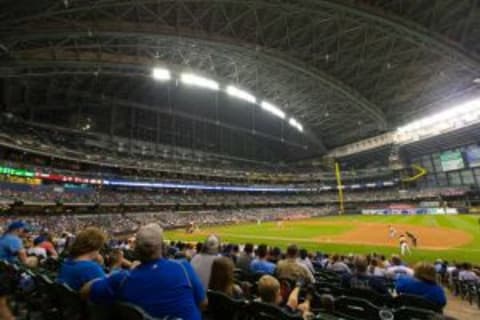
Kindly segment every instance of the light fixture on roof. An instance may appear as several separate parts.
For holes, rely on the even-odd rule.
[[[457,106],[453,107],[438,113],[412,122],[408,124],[397,129],[400,133],[411,132],[426,129],[437,126],[443,123],[448,123],[452,124],[458,120],[464,120],[468,122],[476,119],[480,114],[480,99],[476,99]]]
[[[303,132],[303,127],[296,119],[292,118],[289,119],[289,124],[293,127],[294,127],[301,132]]]
[[[171,74],[169,70],[168,69],[160,68],[154,68],[152,72],[152,77],[156,80],[162,81],[166,81],[171,79]]]
[[[206,78],[194,74],[188,73],[182,73],[180,78],[181,82],[185,84],[190,85],[201,87],[216,91],[219,90],[219,85],[216,81]]]
[[[282,119],[285,119],[285,113],[280,109],[274,105],[269,103],[265,101],[262,101],[261,106],[262,109],[269,112]]]
[[[229,85],[226,89],[227,94],[233,96],[251,103],[256,103],[256,97],[245,91],[237,88],[237,87]]]

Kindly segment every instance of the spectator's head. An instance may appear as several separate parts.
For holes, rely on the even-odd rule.
[[[95,227],[88,227],[79,233],[76,237],[70,249],[70,255],[74,258],[86,255],[90,255],[92,259],[96,258],[100,250],[104,245],[106,240],[106,237],[103,231]]]
[[[472,265],[470,263],[466,262],[462,264],[462,269],[466,270],[467,271],[473,270],[472,269]]]
[[[208,236],[203,246],[204,252],[204,253],[214,255],[218,254],[220,249],[220,242],[217,236],[213,235],[209,235],[211,236]]]
[[[201,242],[197,242],[196,246],[195,247],[197,253],[201,253],[203,250],[203,243]]]
[[[110,265],[108,265],[112,268],[119,267],[123,264],[122,263],[124,255],[122,250],[120,249],[113,249],[109,255],[110,257]]]
[[[221,257],[214,260],[212,266],[211,271],[211,275],[209,283],[209,289],[222,292],[229,295],[233,295],[234,275],[234,266],[233,262],[230,258],[226,257]]]
[[[338,254],[333,254],[331,257],[332,262],[334,263],[338,261],[339,261],[340,257]]]
[[[353,262],[356,272],[360,274],[366,273],[368,265],[368,262],[365,256],[361,255],[357,255],[359,256],[355,256]]]
[[[414,270],[414,276],[418,279],[427,282],[432,283],[436,283],[436,273],[435,268],[432,264],[425,262],[420,262],[415,265]]]
[[[258,284],[258,293],[260,298],[262,302],[274,304],[280,304],[282,300],[281,292],[280,288],[280,284],[278,280],[272,276],[268,275],[264,275],[259,279]]]
[[[287,258],[296,258],[298,254],[298,247],[296,245],[292,244],[293,245],[289,245],[287,249]]]
[[[260,244],[262,245],[259,245],[256,252],[257,252],[257,256],[262,259],[266,257],[267,255],[267,246],[264,244]]]
[[[25,222],[21,221],[14,221],[8,225],[6,232],[11,234],[15,234],[19,236],[24,236],[27,232],[28,234],[29,229],[28,225]]]
[[[303,248],[299,250],[299,255],[302,260],[307,258],[308,257],[308,253],[306,249]]]
[[[397,266],[403,265],[402,264],[401,258],[397,255],[392,255],[391,260],[392,265]]]
[[[137,234],[135,248],[134,250],[137,258],[139,260],[143,263],[161,258],[162,257],[163,239],[163,230],[159,225],[155,223],[151,223],[144,226],[140,228]]]
[[[254,248],[253,244],[249,243],[247,243],[244,248],[244,252],[249,255],[252,254],[253,250],[253,246]]]

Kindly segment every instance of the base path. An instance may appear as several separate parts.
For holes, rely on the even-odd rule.
[[[399,245],[398,237],[407,231],[413,234],[417,239],[418,248],[434,250],[444,250],[469,244],[473,240],[473,236],[466,232],[450,228],[417,226],[405,224],[361,223],[363,222],[355,222],[353,229],[339,235],[321,236],[315,237],[315,241],[320,242],[357,244],[362,245],[397,246]],[[395,238],[389,238],[389,224],[397,231]],[[337,222],[337,224],[341,224],[345,222]],[[311,222],[317,224],[317,222]]]

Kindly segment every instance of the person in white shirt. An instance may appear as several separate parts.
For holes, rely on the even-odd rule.
[[[479,281],[479,279],[480,279],[478,275],[472,271],[472,265],[469,263],[465,263],[462,265],[462,269],[459,273],[459,275],[458,277],[460,281]]]
[[[402,264],[402,262],[399,256],[397,255],[392,255],[391,260],[391,265],[387,270],[386,275],[391,278],[395,278],[400,275],[406,275],[413,276],[414,274],[413,270],[410,268]]]

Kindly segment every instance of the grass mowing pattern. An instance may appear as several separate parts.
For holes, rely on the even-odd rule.
[[[313,240],[314,236],[337,235],[354,228],[356,222],[404,224],[433,227],[445,227],[465,231],[473,236],[473,240],[468,244],[463,246],[445,250],[429,250],[415,249],[412,256],[407,257],[408,261],[413,262],[421,260],[427,260],[432,261],[438,258],[460,261],[469,261],[480,264],[480,227],[478,220],[480,216],[470,215],[446,216],[421,215],[413,216],[352,216],[329,217],[308,220],[312,221],[320,221],[329,224],[315,225],[295,221],[293,226],[286,224],[285,229],[280,229],[275,222],[264,223],[260,225],[254,224],[246,224],[214,227],[202,229],[200,234],[185,234],[184,230],[166,231],[166,238],[171,240],[198,241],[203,241],[207,233],[214,233],[221,236],[222,241],[238,243],[251,242],[257,244],[264,243],[285,248],[289,243],[294,243],[309,250],[333,253],[367,253],[376,252],[389,255],[400,251],[396,247],[364,245],[356,245],[332,243],[318,243]],[[341,222],[341,225],[335,225],[335,222]]]

